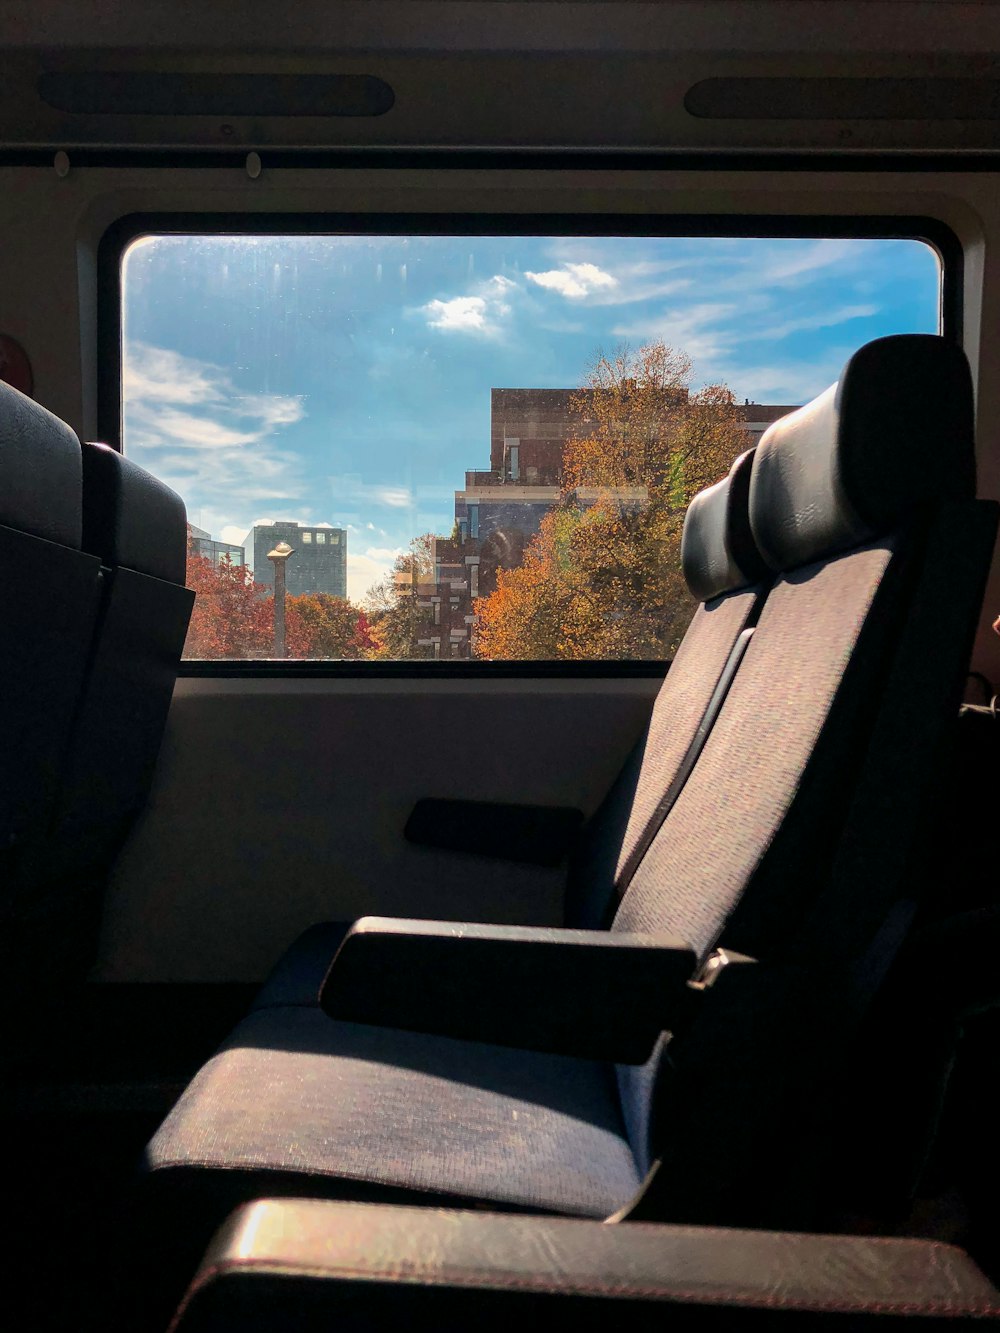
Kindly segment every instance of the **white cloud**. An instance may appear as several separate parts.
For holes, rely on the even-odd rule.
[[[429,327],[447,332],[459,332],[495,336],[500,332],[502,322],[512,311],[506,298],[507,294],[516,289],[517,284],[502,275],[495,275],[487,281],[478,285],[474,294],[457,296],[446,300],[434,299],[421,308]]]
[[[740,307],[731,303],[717,302],[700,302],[689,305],[667,308],[644,319],[616,326],[612,331],[616,337],[644,342],[659,339],[690,356],[702,373],[709,374],[720,357],[733,346],[745,343],[748,337],[747,326],[738,319]]]
[[[562,268],[538,273],[527,271],[524,276],[537,285],[557,292],[568,299],[580,299],[588,296],[595,292],[605,291],[618,285],[617,278],[592,263],[570,263],[565,264]]]
[[[123,374],[123,400],[128,448],[188,447],[202,449],[239,447],[264,440],[276,430],[301,420],[305,414],[301,398],[287,395],[248,395],[238,393],[225,369],[170,350],[134,342],[126,345]]]
[[[413,497],[408,489],[401,487],[383,487],[372,488],[372,498],[378,503],[391,508],[410,508],[413,503]]]
[[[788,337],[791,333],[834,327],[852,320],[874,316],[879,313],[879,306],[870,304],[843,307],[832,311],[822,311],[813,315],[803,316],[786,320],[765,328],[758,327],[754,331],[754,338],[779,340]]]
[[[293,396],[271,395],[249,395],[233,399],[233,410],[236,415],[257,418],[262,428],[269,431],[279,426],[294,424],[303,418],[305,414],[300,397]]]
[[[850,239],[820,239],[795,248],[783,247],[769,255],[759,256],[752,269],[752,280],[764,288],[769,284],[798,285],[803,277],[834,265],[862,258],[856,242]]]
[[[845,345],[840,347],[825,349],[820,360],[811,364],[733,366],[725,377],[731,384],[743,386],[735,397],[752,396],[753,401],[789,404],[804,403],[817,396],[837,380],[847,360],[856,348]]]
[[[360,602],[371,587],[391,571],[396,557],[402,553],[402,548],[382,548],[370,547],[362,553],[352,553],[349,545],[347,557],[347,592],[350,600]]]
[[[161,404],[192,405],[219,401],[222,397],[218,381],[222,373],[218,368],[170,350],[134,342],[127,345],[123,373],[123,393],[126,404],[151,401]]]
[[[238,531],[238,542],[251,525],[247,515],[265,506],[295,504],[304,496],[298,473],[301,461],[296,453],[280,447],[274,437],[304,417],[303,401],[294,395],[240,394],[225,368],[166,349],[132,341],[125,348],[123,391],[126,449],[137,453],[156,475],[176,489],[188,505],[191,521],[213,533]]]
[[[329,476],[328,480],[337,509],[341,513],[356,506],[369,510],[373,507],[381,507],[393,510],[414,509],[429,503],[436,509],[440,501],[452,501],[455,492],[454,485],[441,484],[421,485],[414,489],[406,486],[364,481],[360,474],[350,473]],[[369,531],[377,531],[370,521],[366,524]],[[390,516],[385,516],[385,522],[395,522]]]
[[[160,436],[160,441],[151,440],[148,422],[146,433],[138,442],[142,448],[160,442],[175,447],[189,447],[198,449],[225,448],[252,444],[260,437],[257,431],[239,431],[218,421],[189,412],[161,411],[156,414],[155,423],[151,423],[153,431]]]
[[[485,299],[478,297],[457,297],[447,301],[436,299],[431,301],[424,308],[428,315],[428,323],[430,327],[450,331],[484,331],[486,327],[487,305]]]

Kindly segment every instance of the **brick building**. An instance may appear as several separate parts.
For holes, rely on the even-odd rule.
[[[434,538],[432,569],[417,586],[399,590],[415,594],[422,614],[416,642],[418,655],[437,658],[470,658],[474,621],[472,601],[495,590],[497,569],[517,567],[544,517],[559,499],[565,443],[594,429],[584,416],[572,410],[572,400],[581,389],[491,389],[490,470],[466,471],[464,489],[455,492],[455,526],[452,538]],[[796,409],[792,406],[755,404],[747,400],[737,410],[751,446],[775,420]],[[646,487],[623,488],[619,499],[641,505],[646,499]],[[602,491],[580,487],[575,494],[579,504],[595,503]]]

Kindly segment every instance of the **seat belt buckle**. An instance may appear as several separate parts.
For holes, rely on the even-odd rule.
[[[727,948],[717,948],[707,956],[695,976],[687,982],[688,987],[695,991],[702,992],[712,988],[723,971],[732,964],[753,964],[757,962],[755,958]]]

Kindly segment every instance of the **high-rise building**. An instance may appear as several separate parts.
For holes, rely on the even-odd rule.
[[[347,530],[323,525],[307,525],[294,521],[278,521],[270,524],[254,526],[244,539],[255,582],[273,586],[274,568],[266,555],[282,540],[292,547],[294,554],[288,558],[286,566],[286,586],[288,594],[327,593],[343,598],[347,596],[346,574]]]
[[[190,524],[190,548],[193,554],[208,559],[217,567],[227,557],[232,565],[242,567],[245,563],[245,552],[243,546],[214,540],[208,532]]]

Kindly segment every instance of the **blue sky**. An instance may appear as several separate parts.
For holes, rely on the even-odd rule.
[[[359,599],[415,534],[451,531],[454,492],[463,486],[465,469],[488,468],[490,387],[575,387],[598,350],[660,338],[694,359],[693,386],[724,381],[740,400],[799,404],[828,387],[857,346],[886,333],[937,330],[938,268],[934,253],[919,242],[829,239],[368,237],[159,237],[136,241],[125,258],[125,449],[184,496],[192,522],[227,540],[240,541],[255,520],[290,518],[348,528],[348,595]]]

